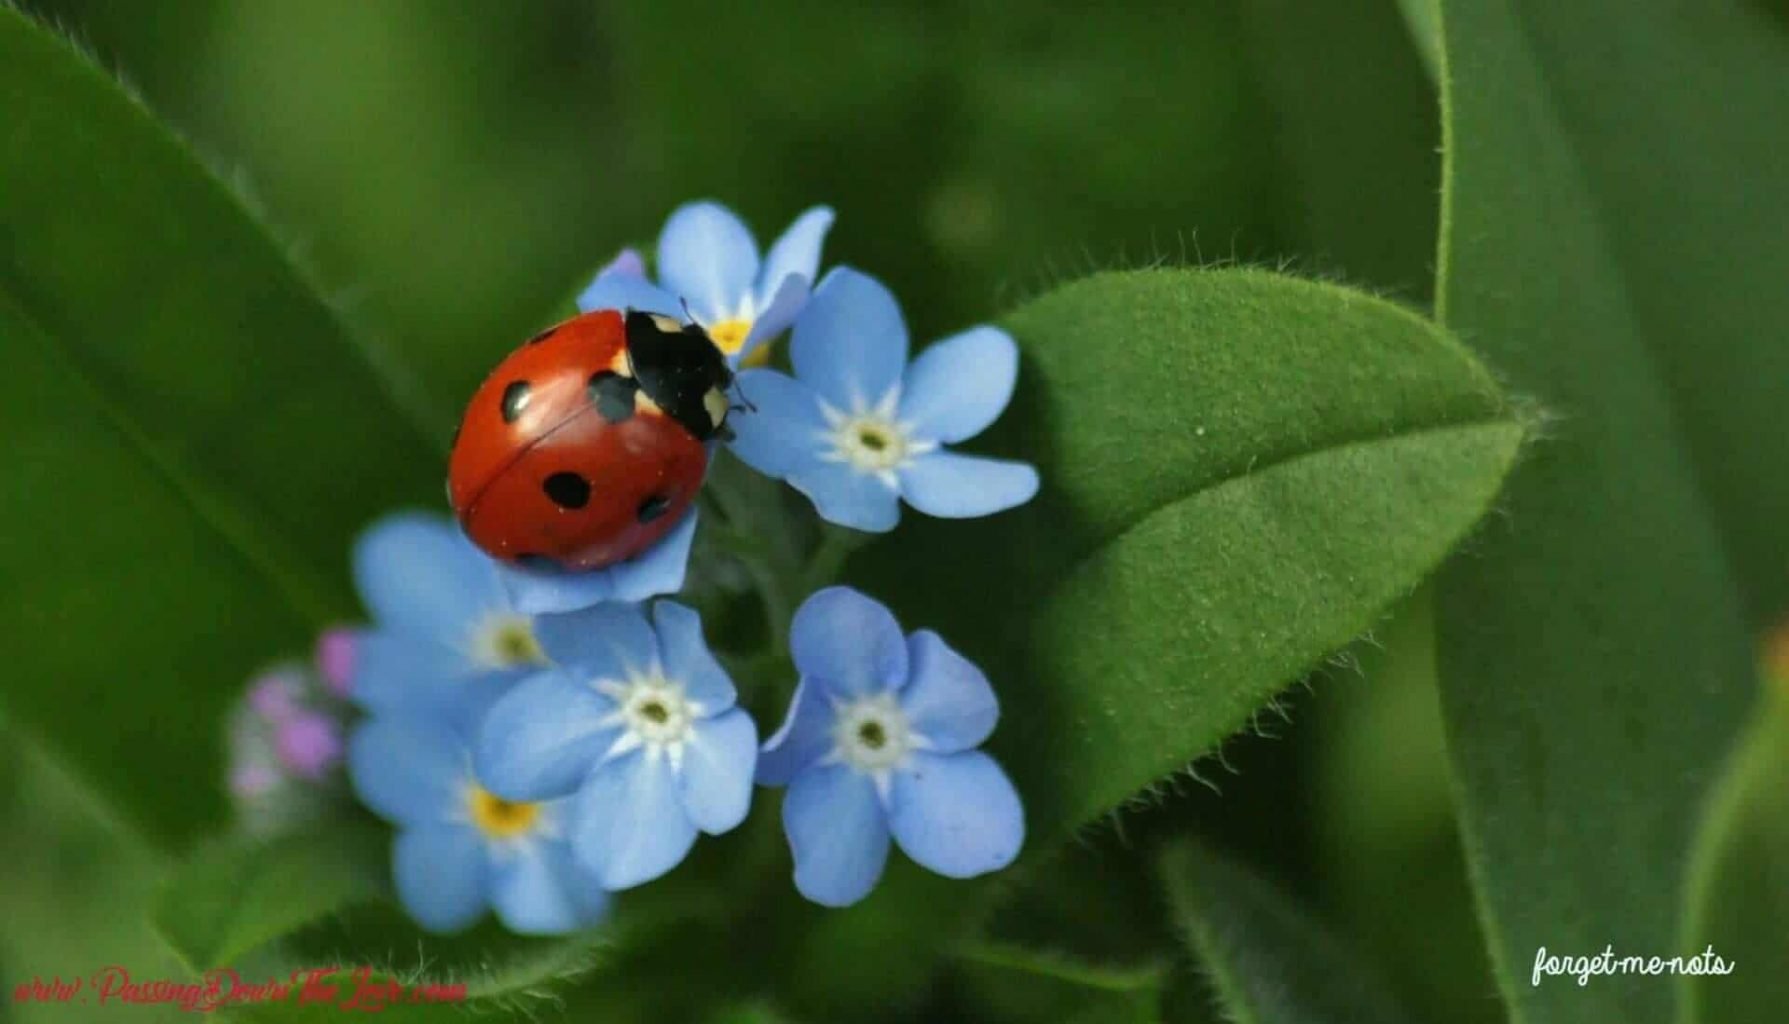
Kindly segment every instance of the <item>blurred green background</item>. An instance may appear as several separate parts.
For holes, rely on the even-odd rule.
[[[1327,276],[1427,306],[1435,247],[1439,130],[1432,82],[1394,0],[1184,0],[1101,6],[1071,3],[923,2],[862,6],[770,0],[754,4],[290,0],[28,0],[25,7],[80,39],[250,199],[349,319],[415,373],[416,396],[445,443],[461,402],[496,358],[538,327],[620,245],[648,243],[677,202],[711,196],[736,208],[767,242],[803,207],[827,202],[840,212],[825,257],[883,277],[902,299],[917,339],[994,317],[1020,298],[1095,268],[1242,261]],[[1081,895],[1062,906],[1021,899],[999,927],[1013,937],[1122,964],[1168,924],[1139,877],[1153,842],[1191,827],[1250,854],[1393,970],[1393,983],[1429,1020],[1496,1020],[1449,811],[1423,595],[1380,636],[1289,701],[1290,722],[1262,722],[1274,738],[1243,737],[1180,788],[1079,853],[1063,871]],[[176,969],[138,920],[139,907],[170,864],[139,844],[22,740],[0,760],[6,858],[0,913],[0,978],[89,972],[114,961],[163,977]],[[994,989],[967,975],[945,1001],[973,1005]],[[0,1004],[15,1020],[68,1020],[65,1010]],[[1207,1011],[1195,978],[1181,971],[1189,1020]]]

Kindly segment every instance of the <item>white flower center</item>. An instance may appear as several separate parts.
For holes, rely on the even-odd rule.
[[[480,665],[492,668],[506,668],[520,666],[546,664],[545,655],[534,633],[529,617],[512,613],[498,612],[489,615],[474,627],[470,641],[471,655],[474,661]]]
[[[828,424],[823,439],[828,447],[822,457],[829,461],[842,462],[862,473],[877,475],[891,486],[896,485],[895,472],[914,458],[936,448],[936,443],[911,437],[910,425],[901,423],[895,418],[898,390],[892,389],[873,407],[860,400],[847,413],[822,402],[822,412]]]
[[[649,756],[669,756],[674,767],[680,764],[684,747],[694,734],[694,725],[703,710],[699,702],[689,699],[681,682],[669,679],[656,669],[648,673],[632,675],[625,681],[601,680],[595,682],[596,689],[613,699],[618,707],[602,724],[621,728],[621,733],[604,758],[617,757],[636,749],[645,749]]]
[[[892,694],[882,693],[857,698],[835,706],[834,743],[833,757],[862,772],[873,775],[884,775],[904,762],[910,752],[923,744],[911,729],[906,715]]]

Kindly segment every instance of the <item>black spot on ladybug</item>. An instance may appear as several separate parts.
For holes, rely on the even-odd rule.
[[[543,482],[542,487],[544,492],[554,503],[564,508],[573,509],[583,508],[589,501],[591,494],[591,483],[576,472],[561,471],[548,476]]]
[[[623,422],[634,414],[635,400],[638,384],[633,380],[606,370],[591,376],[587,388],[589,397],[603,419],[611,423]]]
[[[551,336],[557,331],[556,325],[543,330],[530,337],[526,343],[530,345],[539,343],[544,341]]]
[[[526,380],[517,380],[506,386],[501,397],[500,410],[503,421],[507,424],[515,422],[525,410],[531,396],[531,386]]]
[[[637,519],[641,524],[649,523],[663,516],[669,510],[670,502],[666,496],[660,495],[653,495],[642,502],[637,509]]]

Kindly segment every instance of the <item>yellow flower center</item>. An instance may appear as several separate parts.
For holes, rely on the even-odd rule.
[[[752,325],[752,321],[740,318],[723,320],[707,327],[707,332],[716,345],[727,355],[733,355],[743,347],[749,335]]]
[[[487,836],[498,839],[509,839],[523,834],[534,828],[540,813],[540,804],[530,802],[512,802],[498,797],[479,786],[473,785],[468,788],[467,801],[473,823]]]
[[[500,614],[491,617],[479,626],[474,639],[475,655],[480,662],[491,667],[500,668],[545,664],[547,660],[527,617],[509,614]]]

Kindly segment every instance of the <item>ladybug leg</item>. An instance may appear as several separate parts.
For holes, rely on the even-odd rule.
[[[726,382],[738,399],[738,403],[729,405],[729,411],[741,411],[754,413],[758,411],[756,405],[749,400],[740,385],[738,376],[729,374],[730,379]]]

